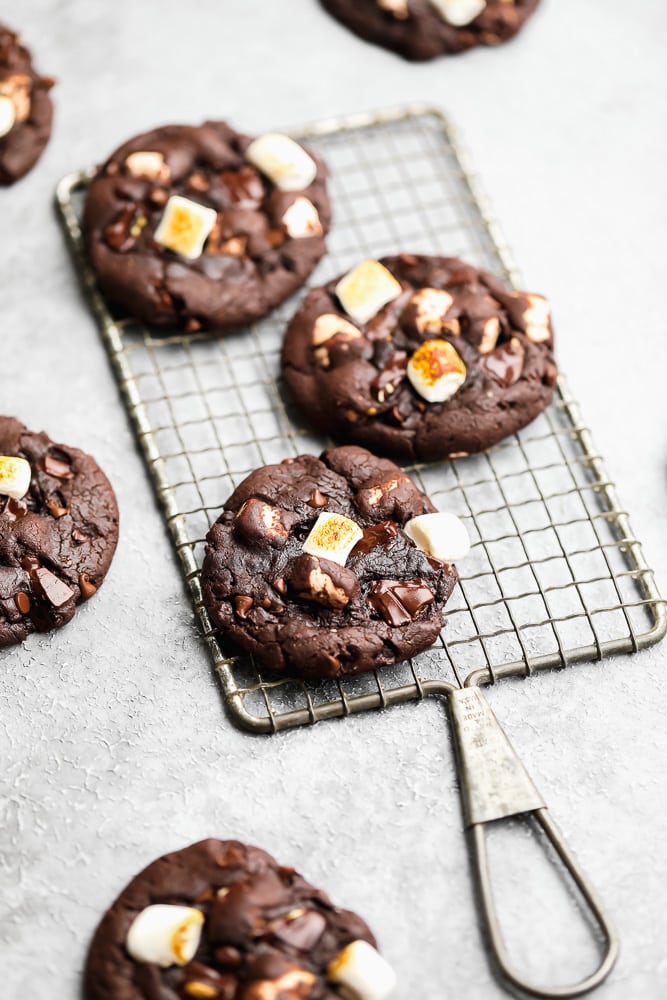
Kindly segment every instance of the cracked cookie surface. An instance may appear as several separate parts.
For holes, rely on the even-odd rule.
[[[200,330],[222,331],[261,318],[301,286],[326,250],[324,239],[331,219],[324,164],[309,153],[316,166],[314,181],[301,190],[281,190],[245,158],[252,139],[233,130],[225,122],[207,122],[200,126],[175,125],[160,127],[130,139],[110,156],[90,185],[84,210],[83,229],[87,252],[101,291],[112,304],[157,327],[176,327],[190,333]],[[215,214],[215,222],[199,255],[191,260],[155,240],[168,201],[175,195]],[[298,215],[306,204],[307,218]]]
[[[0,494],[0,647],[21,641],[34,632],[45,632],[66,624],[74,616],[77,605],[91,597],[103,582],[115,550],[118,537],[118,511],[113,488],[93,458],[78,449],[50,441],[46,434],[30,432],[18,419],[2,416],[0,420],[0,455],[20,457],[30,463],[31,477],[29,491],[20,501]]]
[[[30,52],[22,43],[20,36],[0,23],[0,184],[8,185],[24,176],[34,165],[41,155],[51,135],[53,108],[49,92],[54,83],[52,79],[40,75],[34,70]]]
[[[408,60],[417,61],[429,60],[444,54],[455,54],[481,45],[494,46],[513,38],[537,7],[539,0],[490,0],[485,4],[473,4],[470,0],[466,5],[472,16],[478,6],[484,8],[466,24],[450,24],[430,0],[320,0],[322,6],[338,20],[364,39],[394,51]]]
[[[336,295],[337,280],[309,292],[288,327],[281,352],[284,378],[297,404],[311,424],[341,440],[357,443],[394,457],[428,461],[480,452],[525,426],[547,407],[553,396],[557,375],[548,302],[541,296],[508,289],[501,280],[456,258],[405,254],[381,259],[396,282],[397,295],[364,323],[353,323]],[[445,399],[428,401],[429,390],[415,380],[410,364],[426,350],[426,344],[438,348],[456,381],[448,387],[456,390]]]
[[[404,660],[433,645],[443,624],[443,608],[458,578],[453,566],[423,553],[402,529],[415,516],[436,511],[432,503],[395,464],[354,446],[326,450],[319,458],[307,454],[256,470],[238,486],[208,534],[202,581],[205,602],[213,621],[225,637],[253,656],[263,668],[306,678],[336,677],[387,666]],[[346,530],[357,527],[347,542],[331,527]]]

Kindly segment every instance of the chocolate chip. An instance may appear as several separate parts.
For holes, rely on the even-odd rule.
[[[97,591],[97,587],[92,582],[88,574],[84,573],[79,576],[78,582],[82,598],[86,600],[90,598]]]
[[[73,540],[77,545],[89,541],[89,537],[75,527],[71,532],[71,536]]]
[[[46,505],[51,515],[57,519],[69,513],[69,509],[63,506],[53,499],[47,499]]]
[[[73,478],[73,472],[70,464],[66,461],[57,458],[52,455],[47,453],[44,459],[44,469],[47,474],[55,478],[66,480]]]
[[[210,186],[210,183],[206,175],[201,172],[194,172],[186,180],[185,186],[188,191],[202,193],[208,191]]]
[[[185,324],[185,333],[192,333],[200,331],[202,328],[201,322],[194,317],[189,317]]]
[[[31,606],[30,598],[26,592],[18,592],[14,597],[15,604],[20,613],[25,615],[29,613]]]
[[[222,946],[215,949],[214,956],[216,961],[222,966],[228,968],[236,968],[241,965],[242,959],[241,951],[231,946]]]
[[[245,595],[238,595],[234,597],[234,606],[237,616],[242,619],[247,618],[248,613],[254,603],[253,598]]]
[[[286,594],[287,590],[287,586],[284,579],[282,577],[276,579],[272,581],[272,585],[276,591],[282,595]]]
[[[433,602],[435,595],[424,579],[418,578],[410,581],[382,580],[373,583],[368,598],[369,603],[388,623],[394,627],[410,623],[421,612]]]
[[[168,193],[164,188],[154,187],[149,190],[147,197],[150,204],[158,208],[165,207],[169,197]]]
[[[328,501],[327,497],[316,487],[312,492],[309,500],[308,501],[308,505],[314,508],[321,508],[326,506]]]

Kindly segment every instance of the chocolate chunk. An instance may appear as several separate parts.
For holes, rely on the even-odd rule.
[[[372,585],[368,599],[372,607],[392,626],[398,626],[408,624],[429,606],[435,600],[435,595],[423,578],[405,581],[389,580],[378,581]]]
[[[518,381],[522,374],[525,355],[525,350],[519,339],[513,338],[508,343],[504,343],[480,358],[480,366],[487,371],[502,385],[508,387]]]
[[[322,936],[326,927],[326,918],[320,913],[313,910],[307,910],[292,918],[288,917],[283,921],[275,922],[271,929],[273,937],[290,946],[302,951],[308,951],[315,946]]]
[[[70,463],[62,459],[58,459],[51,453],[47,453],[44,458],[44,469],[47,474],[53,477],[63,480],[68,480],[72,478],[73,472]]]
[[[57,519],[69,513],[68,507],[63,506],[54,499],[47,499],[46,505],[51,515]]]
[[[370,383],[370,391],[378,401],[383,402],[386,398],[394,393],[405,377],[409,357],[405,351],[395,351],[386,365]]]
[[[28,505],[22,500],[16,500],[13,498],[6,498],[0,502],[2,506],[1,512],[8,520],[13,521],[18,520],[26,515],[28,511]]]
[[[31,580],[37,592],[42,596],[47,599],[52,606],[56,608],[60,608],[74,597],[74,591],[69,587],[49,570],[44,567],[35,568],[31,573]]]
[[[396,538],[398,530],[396,522],[387,520],[363,529],[363,536],[353,549],[351,555],[363,553],[367,553],[379,545],[387,546]]]

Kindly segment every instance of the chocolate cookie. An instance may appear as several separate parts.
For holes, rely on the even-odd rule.
[[[310,292],[289,325],[283,345],[282,364],[286,383],[309,421],[338,438],[363,444],[380,453],[408,459],[434,460],[482,451],[531,422],[550,403],[557,377],[548,304],[542,296],[508,290],[499,279],[456,258],[404,255],[365,262],[344,276]]]
[[[223,634],[270,670],[308,678],[333,677],[377,668],[403,661],[434,644],[443,623],[442,610],[458,578],[445,539],[444,548],[423,552],[407,533],[413,520],[436,509],[399,467],[358,447],[330,448],[318,458],[307,454],[256,470],[240,484],[225,505],[224,512],[209,532],[202,576],[204,600],[214,622]]]
[[[53,107],[48,93],[54,83],[52,79],[40,76],[33,68],[30,52],[22,44],[19,36],[0,23],[0,184],[7,185],[19,179],[31,169],[40,156],[48,141],[51,133]]]
[[[200,126],[162,126],[123,143],[101,168],[89,188],[83,218],[83,231],[89,257],[101,290],[108,300],[133,316],[156,326],[177,326],[190,333],[202,329],[218,331],[260,319],[302,285],[325,251],[324,235],[330,224],[330,207],[326,189],[324,164],[286,136],[270,133],[254,140],[238,133],[223,122],[207,122]]]
[[[118,512],[113,488],[92,457],[75,448],[51,442],[46,434],[29,432],[20,421],[10,417],[0,417],[0,589],[0,647],[20,642],[33,632],[44,632],[66,624],[74,615],[77,604],[91,597],[103,582],[115,550],[118,536]]]
[[[536,8],[540,0],[441,0],[320,0],[326,10],[364,39],[392,50],[409,60],[418,61],[428,60],[444,54],[454,54],[479,45],[496,45],[513,37]]]
[[[336,908],[324,892],[313,887],[291,868],[281,866],[265,851],[233,841],[208,839],[155,860],[126,887],[100,922],[89,950],[84,983],[85,1000],[187,1000],[192,997],[213,1000],[331,1000],[343,995],[380,1000],[391,992],[396,977],[375,948],[375,940],[366,923],[354,913]]]

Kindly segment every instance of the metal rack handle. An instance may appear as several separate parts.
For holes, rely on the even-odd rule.
[[[454,689],[449,695],[466,825],[469,829],[475,874],[478,883],[483,919],[493,956],[504,979],[523,993],[546,1000],[577,997],[599,986],[609,974],[617,960],[619,949],[617,935],[596,893],[581,871],[558,829],[549,816],[546,806],[479,688]],[[528,982],[513,968],[504,942],[495,904],[489,868],[485,828],[489,823],[514,816],[535,817],[582,896],[604,940],[601,962],[596,970],[578,983],[559,987],[547,987]]]

